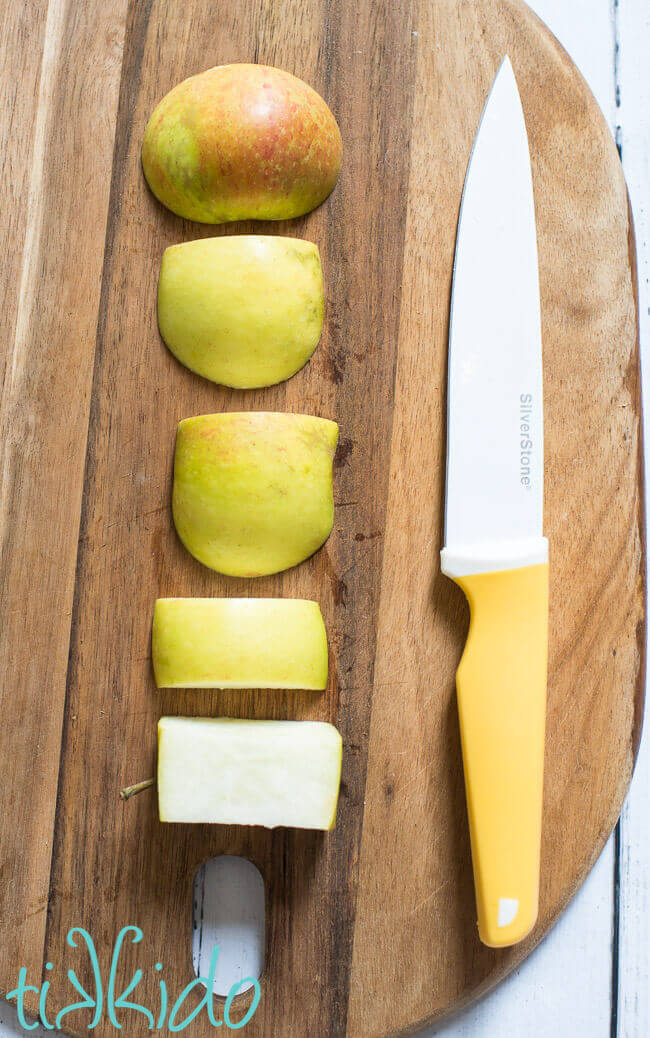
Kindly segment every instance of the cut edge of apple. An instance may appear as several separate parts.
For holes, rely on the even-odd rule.
[[[327,722],[250,720],[225,717],[215,718],[161,717],[158,726],[158,752],[157,783],[160,821],[166,823],[243,825],[270,828],[285,827],[330,831],[335,827],[341,778],[342,738],[337,729]]]

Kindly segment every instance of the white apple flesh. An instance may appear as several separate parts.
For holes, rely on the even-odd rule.
[[[265,721],[218,718],[162,717],[158,726],[158,791],[160,820],[165,822],[230,824],[327,830],[334,828],[341,772],[342,740],[336,728],[324,722]]]

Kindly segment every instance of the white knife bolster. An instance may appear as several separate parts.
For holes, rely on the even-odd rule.
[[[441,552],[441,571],[452,578],[482,573],[497,572],[548,563],[548,539],[541,537],[467,545],[448,545]]]

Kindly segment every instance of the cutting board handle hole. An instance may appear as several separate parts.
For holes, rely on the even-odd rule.
[[[239,856],[223,855],[205,862],[194,877],[192,952],[195,972],[198,978],[209,977],[214,947],[219,947],[213,990],[218,996],[227,996],[235,986],[240,994],[252,987],[252,981],[245,978],[259,979],[264,969],[266,916],[264,882],[260,872],[253,863]]]

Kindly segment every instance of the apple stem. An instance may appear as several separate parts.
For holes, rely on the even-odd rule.
[[[154,777],[124,788],[120,792],[120,796],[122,800],[127,801],[132,797],[145,790],[154,787],[156,783]]]

